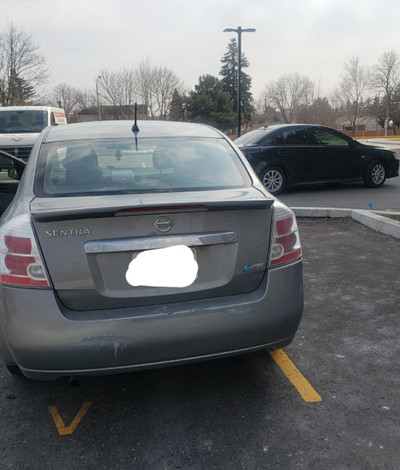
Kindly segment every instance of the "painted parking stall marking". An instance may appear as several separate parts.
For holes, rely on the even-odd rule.
[[[80,422],[87,412],[92,403],[91,401],[86,401],[82,406],[75,417],[72,422],[69,426],[65,426],[64,422],[59,413],[57,407],[53,406],[49,406],[48,408],[50,412],[58,431],[59,435],[71,435],[75,430]]]
[[[282,349],[277,349],[279,350],[270,351],[271,356],[282,371],[289,380],[297,390],[304,400],[309,403],[322,401],[321,397],[315,390],[307,380],[296,367],[290,359],[284,352]]]
[[[271,351],[269,352],[272,358],[299,393],[304,400],[309,403],[318,402],[322,401],[321,397],[301,373],[282,349]],[[52,417],[58,432],[60,436],[73,434],[79,424],[92,404],[92,401],[85,401],[69,426],[66,426],[56,406],[49,406],[48,409]]]

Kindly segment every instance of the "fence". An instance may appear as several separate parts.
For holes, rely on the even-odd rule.
[[[352,131],[341,130],[341,132],[351,137],[361,138],[376,137],[384,137],[385,135],[385,129],[378,129],[376,130],[356,130],[354,133],[354,137]],[[387,135],[388,137],[393,136],[395,136],[394,131],[393,129],[388,129],[387,131]]]

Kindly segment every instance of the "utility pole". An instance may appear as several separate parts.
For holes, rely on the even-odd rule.
[[[253,28],[248,28],[244,29],[239,26],[236,28],[227,28],[222,32],[236,32],[238,35],[238,67],[237,100],[238,122],[238,138],[241,134],[241,34],[244,32],[254,32],[257,30]]]
[[[101,114],[100,101],[99,97],[98,82],[102,77],[99,75],[96,80],[96,94],[97,100],[98,116],[98,120],[101,121]]]

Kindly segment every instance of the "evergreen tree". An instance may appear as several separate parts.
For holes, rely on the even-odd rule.
[[[185,121],[185,108],[187,99],[186,96],[179,94],[178,90],[175,88],[173,92],[171,101],[169,109],[169,119],[175,121]]]
[[[33,87],[28,84],[24,79],[21,79],[18,75],[14,74],[10,77],[9,84],[9,101],[8,106],[15,106],[24,105],[32,99],[35,94]]]
[[[195,90],[191,92],[188,100],[187,107],[190,119],[194,121],[212,125],[225,132],[233,128],[236,120],[236,114],[233,110],[233,103],[230,94],[223,90],[223,86],[222,81],[215,77],[210,75],[204,75],[199,78],[199,83],[195,86]]]
[[[238,67],[238,45],[236,39],[232,38],[227,47],[228,51],[224,55],[221,60],[222,66],[219,74],[223,77],[221,81],[223,85],[223,90],[228,92],[231,96],[235,112],[238,110],[237,103]],[[241,100],[242,120],[246,123],[250,121],[253,110],[252,104],[253,100],[251,89],[251,77],[242,70],[250,65],[243,52],[241,55]]]

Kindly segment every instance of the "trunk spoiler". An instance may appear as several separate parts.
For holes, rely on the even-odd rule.
[[[30,211],[33,219],[39,222],[68,220],[88,218],[127,216],[173,212],[186,212],[266,209],[272,206],[274,199],[270,199],[260,194],[258,197],[255,193],[251,199],[238,197],[221,201],[210,198],[199,199],[199,194],[195,195],[197,199],[166,201],[161,204],[153,203],[156,201],[142,201],[143,195],[135,195],[113,196],[113,203],[111,204],[108,196],[89,197],[35,198],[30,202]]]

